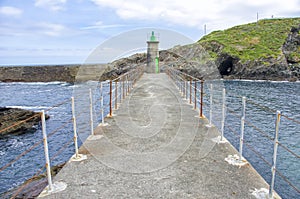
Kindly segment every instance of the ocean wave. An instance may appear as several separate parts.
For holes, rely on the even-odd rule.
[[[52,107],[44,106],[5,106],[8,108],[16,108],[28,110],[39,110],[48,109]]]
[[[233,80],[227,79],[221,79],[225,81],[230,81],[245,82],[264,82],[279,83],[300,83],[300,81],[297,81],[293,82],[285,80],[283,81],[266,80],[259,80],[243,79],[231,79]]]
[[[51,82],[0,82],[0,84],[4,84],[19,85],[70,85],[70,83],[59,81],[55,81]]]

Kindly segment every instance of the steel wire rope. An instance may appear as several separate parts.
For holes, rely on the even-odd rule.
[[[245,142],[243,143],[252,151],[261,159],[268,165],[269,165],[270,169],[272,166],[272,164],[268,162],[269,161],[265,159],[262,155],[263,154],[261,154],[252,147],[249,143]]]
[[[71,141],[69,141],[62,146],[53,156],[51,159],[52,162],[58,155],[59,155],[70,145],[72,145],[70,144],[74,141],[72,137],[70,140]]]
[[[297,120],[289,117],[283,114],[280,115],[285,118],[298,124],[300,124],[300,121]]]
[[[60,131],[59,130],[63,129],[67,124],[71,123],[73,119],[70,119],[68,120],[60,126],[58,127],[47,135],[48,138],[52,136],[56,133]]]
[[[41,167],[30,179],[26,180],[27,181],[23,183],[10,198],[11,199],[15,199],[18,195],[25,187],[28,184],[35,180],[35,178],[39,176],[42,171],[46,168],[46,165],[45,165]]]
[[[277,168],[275,168],[276,174],[277,172],[279,176],[285,181],[290,185],[288,186],[290,186],[296,191],[299,193],[300,193],[300,189],[299,189],[289,180],[288,179],[288,178],[281,173]]]
[[[20,154],[14,159],[5,165],[0,168],[0,172],[1,172],[6,169],[6,168],[10,166],[22,157],[28,153],[39,145],[43,142],[43,139],[41,139],[41,140],[32,145],[32,146],[24,151]]]
[[[41,114],[42,113],[35,113],[34,115],[30,117],[16,123],[10,126],[6,127],[2,129],[0,129],[0,134],[4,132],[9,129],[19,125],[32,119]]]
[[[63,105],[64,104],[70,101],[69,100],[68,98],[67,100],[65,100],[56,104],[49,108],[44,111],[47,112],[53,109]]]
[[[24,156],[35,148],[43,142],[43,139],[41,139],[41,140],[32,145],[31,147],[24,151],[20,154],[13,160],[8,163],[4,166],[0,168],[0,172],[1,172],[14,163],[18,160],[23,156]],[[71,123],[69,122],[73,120],[71,118],[70,120],[64,123],[64,124],[57,128],[47,135],[47,137],[51,137],[52,136],[56,133],[61,129],[67,125],[65,124]]]
[[[249,103],[254,105],[258,107],[262,110],[275,114],[277,111],[277,110],[270,108],[266,106],[261,105],[255,102],[250,99],[247,98],[247,102],[249,102]]]
[[[271,141],[274,141],[274,138],[273,138],[266,133],[261,129],[250,122],[249,120],[245,119],[245,124],[247,124],[251,126],[257,131],[263,135],[263,136],[267,138]]]
[[[233,115],[239,119],[242,117],[236,113],[237,112],[227,106],[226,108],[228,111],[229,112],[233,114]]]
[[[300,158],[300,156],[284,145],[282,143],[278,142],[279,146],[280,146],[293,155],[297,158]]]

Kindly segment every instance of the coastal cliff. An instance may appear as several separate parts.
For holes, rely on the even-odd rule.
[[[200,39],[197,43],[202,46],[209,54],[211,58],[215,61],[220,73],[224,78],[245,79],[278,80],[286,80],[293,81],[300,80],[300,18],[287,18],[285,19],[268,19],[260,20],[257,22],[233,27],[223,31],[216,31]]]

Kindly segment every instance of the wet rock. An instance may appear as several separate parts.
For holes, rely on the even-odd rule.
[[[42,174],[34,177],[33,177],[27,180],[21,185],[17,187],[12,190],[7,192],[2,195],[0,195],[1,198],[11,198],[22,199],[37,198],[39,195],[45,188],[48,184],[47,177],[45,173]],[[54,176],[62,169],[65,164],[64,162],[63,164],[61,164],[51,167],[51,175]]]
[[[292,64],[299,63],[300,61],[300,33],[299,35],[300,29],[300,23],[298,27],[292,27],[290,32],[284,44],[283,45],[282,50],[286,58],[287,62]]]
[[[17,135],[32,132],[36,130],[35,126],[39,124],[40,120],[41,120],[40,113],[35,112],[33,111],[16,108],[12,108],[0,107],[0,138],[4,137],[8,135]],[[47,114],[44,118],[48,119],[50,118]]]

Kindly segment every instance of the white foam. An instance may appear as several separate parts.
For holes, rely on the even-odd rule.
[[[67,82],[55,81],[51,82],[1,82],[1,84],[5,84],[18,85],[70,85]]]
[[[269,197],[268,198],[269,191],[265,188],[257,189],[255,188],[252,192],[251,190],[251,195],[252,195],[257,199],[268,199]]]
[[[28,110],[37,110],[48,109],[51,107],[43,106],[6,106],[4,107],[11,108],[16,108]]]

